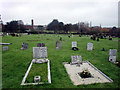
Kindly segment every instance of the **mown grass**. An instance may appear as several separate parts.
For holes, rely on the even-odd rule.
[[[40,82],[48,82],[48,72],[47,63],[40,64],[36,63],[33,63],[33,64],[29,73],[26,79],[26,82],[24,83],[34,83],[34,76],[40,76]]]
[[[120,84],[119,82],[120,78],[119,77],[120,73],[120,68],[110,62],[108,62],[109,54],[109,49],[116,49],[118,50],[117,55],[117,61],[120,61],[120,57],[119,55],[120,51],[118,47],[118,45],[120,42],[118,42],[118,38],[113,38],[113,40],[111,41],[107,39],[100,39],[100,41],[94,41],[89,38],[91,37],[78,37],[78,35],[74,35],[74,37],[73,38],[69,38],[68,35],[58,35],[60,36],[61,36],[63,40],[62,43],[62,49],[58,50],[56,50],[56,41],[59,40],[57,36],[57,35],[47,34],[43,36],[43,41],[41,33],[36,35],[29,35],[18,37],[6,36],[2,38],[2,42],[8,43],[12,43],[12,45],[9,45],[9,50],[7,51],[3,51],[2,54],[2,87],[5,88],[118,88]],[[82,56],[82,60],[85,61],[86,60],[90,62],[96,67],[108,76],[115,82],[111,83],[104,83],[106,84],[100,83],[96,84],[84,85],[74,86],[67,73],[62,63],[65,62],[70,62],[71,60],[71,55],[80,55]],[[37,47],[37,43],[45,43],[46,47],[47,45],[47,52],[49,61],[50,59],[51,72],[51,76],[52,84],[44,85],[26,86],[22,86],[20,85],[25,74],[29,65],[30,65],[31,61],[33,58],[33,47]],[[79,49],[78,51],[74,51],[71,49],[72,45],[72,41],[77,41],[77,46]],[[88,43],[91,42],[94,44],[94,50],[90,51],[87,51],[87,43]],[[22,50],[20,49],[23,42],[28,43],[28,49],[24,50]],[[27,41],[29,40],[42,40],[40,41]],[[105,51],[101,51],[102,48],[105,48]],[[45,72],[44,70],[43,73]]]

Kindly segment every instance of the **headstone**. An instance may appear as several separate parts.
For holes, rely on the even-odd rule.
[[[47,57],[47,47],[33,47],[33,58],[43,58]]]
[[[56,41],[56,49],[61,49],[61,42]]]
[[[34,76],[34,83],[39,83],[40,81],[40,76]]]
[[[116,58],[117,50],[115,49],[109,49],[109,61],[114,62],[112,63],[116,62]]]
[[[3,48],[3,52],[4,51],[8,50],[8,46],[4,46]]]
[[[38,42],[37,47],[45,47],[45,44],[43,43],[39,43]]]
[[[73,42],[72,43],[72,47],[77,47],[77,42],[75,41]]]
[[[22,46],[22,48],[20,49],[24,50],[28,48],[28,44],[27,43],[23,43]]]
[[[87,46],[87,50],[93,50],[93,43],[88,43]]]
[[[81,64],[82,63],[82,59],[81,55],[77,55],[75,56],[71,56],[71,64]]]

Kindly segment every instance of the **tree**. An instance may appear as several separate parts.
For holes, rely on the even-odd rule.
[[[5,32],[15,32],[13,33],[18,32],[25,32],[25,28],[26,30],[25,26],[17,21],[14,20],[14,21],[7,22],[6,26],[5,24],[3,30]]]
[[[62,22],[60,22],[56,19],[54,19],[49,25],[48,23],[47,30],[54,30],[55,33],[62,31],[64,28],[64,23]]]
[[[64,31],[67,33],[69,30],[70,32],[74,29],[73,28],[72,24],[66,24],[64,27]]]

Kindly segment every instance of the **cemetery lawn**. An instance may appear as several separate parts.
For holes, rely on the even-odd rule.
[[[40,82],[48,82],[48,72],[47,63],[40,64],[36,63],[37,64],[33,63],[30,71],[26,79],[26,82],[24,83],[34,83],[34,76],[40,76]]]
[[[60,34],[58,38],[57,35],[49,34],[43,35],[43,39],[42,41],[42,36],[41,34],[38,34],[34,35],[25,35],[20,37],[16,37],[8,36],[2,37],[2,42],[5,43],[13,43],[10,45],[8,45],[8,51],[3,51],[2,54],[2,88],[119,88],[120,82],[120,68],[114,64],[108,61],[109,57],[109,49],[117,49],[117,61],[120,61],[120,48],[117,47],[120,45],[120,42],[118,42],[118,38],[113,38],[112,40],[104,39],[100,39],[100,41],[94,41],[89,38],[91,37],[83,37],[85,36],[79,37],[78,35],[74,35],[74,37],[69,38],[68,35],[61,35]],[[71,60],[71,55],[80,55],[82,56],[82,60],[85,61],[87,60],[100,70],[110,78],[113,80],[113,83],[99,83],[87,85],[84,85],[74,86],[68,75],[64,66],[62,63],[65,62],[70,62]],[[41,85],[22,86],[20,85],[27,70],[33,58],[33,47],[37,47],[37,43],[45,43],[45,45],[47,48],[48,59],[50,60],[51,81],[53,83],[49,84]],[[33,69],[31,70],[34,70],[29,72],[32,73],[30,77],[29,75],[27,78],[27,81],[29,77],[30,79],[29,78],[30,83],[33,79],[33,76],[38,74],[42,74],[40,75],[43,76],[45,75],[44,79],[46,82],[46,73],[47,71],[46,66],[42,65],[37,65],[32,67]],[[56,50],[56,43],[57,39],[59,41],[60,36],[62,37],[62,49],[58,50]],[[77,51],[73,51],[72,48],[72,41],[77,41],[77,47],[80,49]],[[93,48],[95,48],[91,51],[87,51],[87,43],[93,43]],[[24,43],[28,43],[28,49],[24,50],[22,50],[20,49],[22,45],[23,41]],[[101,51],[103,47],[104,49],[105,47],[105,51]],[[36,72],[36,71],[40,71],[41,72]],[[1,39],[1,35],[0,37]]]

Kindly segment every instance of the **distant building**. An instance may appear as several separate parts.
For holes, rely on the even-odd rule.
[[[32,31],[36,31],[45,30],[46,28],[45,24],[44,26],[42,25],[34,25],[34,20],[32,18],[31,23],[31,25],[25,25],[26,29]]]

